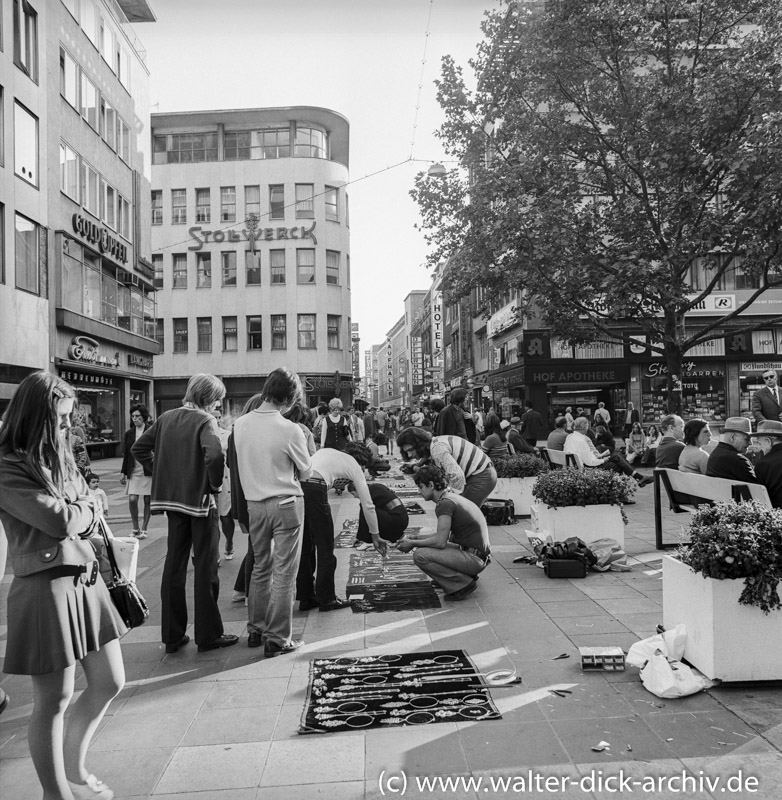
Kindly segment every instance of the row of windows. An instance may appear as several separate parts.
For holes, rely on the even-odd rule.
[[[86,73],[63,47],[60,47],[60,92],[63,97],[126,163],[130,163],[130,129]]]
[[[62,252],[62,291],[60,300],[62,307],[84,316],[92,318],[148,338],[155,338],[155,324],[156,314],[155,293],[150,287],[127,285],[121,281],[124,271],[118,276],[116,268],[76,241],[68,237],[63,237]]]
[[[315,215],[315,184],[295,184],[295,219],[313,219]],[[235,185],[219,188],[219,216],[214,220],[222,223],[237,221],[237,193]],[[285,184],[273,184],[268,186],[268,201],[264,216],[270,220],[285,220]],[[261,185],[245,185],[244,190],[244,208],[239,220],[261,219]],[[195,188],[195,223],[212,223],[212,193],[210,188]],[[188,224],[188,206],[187,189],[171,189],[171,224]],[[326,220],[339,221],[339,191],[337,187],[325,186],[322,195]],[[163,225],[163,190],[153,190],[151,194],[152,225]]]
[[[111,229],[116,231],[128,241],[132,241],[132,222],[131,203],[110,184],[85,160],[68,145],[61,141],[60,146],[60,190],[97,218],[104,222]]]
[[[37,223],[20,214],[16,213],[14,217],[14,249],[15,285],[18,289],[38,295],[41,290],[41,283],[40,272],[41,228]],[[6,280],[5,267],[5,206],[0,203],[0,284],[4,284]]]
[[[296,253],[296,284],[316,284],[316,250],[309,248],[297,248]],[[195,288],[208,288],[212,286],[213,258],[217,265],[217,254],[206,251],[195,253]],[[268,251],[269,285],[286,285],[286,249],[273,249]],[[258,251],[245,250],[244,255],[244,286],[260,286],[262,282],[262,254]],[[222,287],[237,286],[237,250],[219,252],[219,261]],[[171,289],[188,289],[188,258],[186,253],[176,253],[172,255]],[[326,250],[326,285],[340,285],[340,251]],[[165,288],[164,254],[152,254],[155,288]],[[346,255],[346,268],[349,284],[349,255]]]
[[[223,160],[251,160],[295,157],[328,158],[328,135],[320,129],[304,126],[292,122],[286,125],[246,131],[228,131],[223,134]],[[219,149],[218,132],[192,132],[157,135],[153,136],[153,164],[206,162],[219,160]]]
[[[130,54],[121,41],[120,35],[116,32],[106,16],[101,11],[101,3],[91,0],[61,0],[101,55],[103,59],[126,89],[130,91]]]
[[[296,339],[298,349],[317,349],[317,314],[298,314],[296,322]],[[263,330],[262,317],[258,315],[249,315],[245,317],[244,340],[244,350],[263,350]],[[214,348],[213,337],[213,319],[209,317],[197,317],[195,326],[196,342],[196,352],[212,352]],[[190,326],[188,318],[172,318],[173,344],[172,353],[188,353],[190,345]],[[222,352],[235,352],[239,350],[238,316],[225,316],[221,318],[222,328]],[[287,315],[270,315],[270,327],[269,332],[272,350],[287,350]],[[326,315],[327,348],[340,350],[342,317],[338,315]],[[163,319],[157,319],[156,324],[156,337],[162,353],[165,349],[165,324]]]

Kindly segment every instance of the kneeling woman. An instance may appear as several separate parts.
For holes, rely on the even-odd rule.
[[[444,589],[446,599],[463,600],[476,589],[478,575],[490,562],[490,549],[486,522],[480,510],[475,504],[450,490],[443,471],[433,465],[425,465],[413,476],[423,498],[436,502],[437,530],[432,534],[407,534],[396,545],[401,552],[415,551],[413,557],[417,566]]]
[[[402,537],[409,523],[409,516],[405,505],[391,489],[383,484],[374,482],[367,485],[376,512],[380,537],[388,542],[396,542]],[[358,542],[369,544],[373,542],[363,508],[359,511],[358,529],[356,537]],[[360,500],[355,484],[351,482],[346,487],[349,493]]]

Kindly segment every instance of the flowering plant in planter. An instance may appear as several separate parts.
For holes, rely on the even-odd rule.
[[[541,459],[529,454],[520,454],[509,456],[506,458],[497,459],[494,463],[498,478],[529,478],[536,477],[540,474],[548,470],[548,465]]]
[[[578,470],[566,468],[542,473],[538,477],[533,487],[533,494],[536,499],[552,507],[600,505],[605,504],[620,505],[629,501],[637,487],[636,481],[624,475],[601,469]]]
[[[782,576],[782,509],[771,509],[756,501],[737,503],[731,500],[717,503],[713,506],[702,506],[693,514],[689,528],[690,542],[679,546],[677,557],[694,571],[718,580],[744,578],[744,588],[738,601],[742,604],[758,606],[765,614],[782,607],[777,587]]]

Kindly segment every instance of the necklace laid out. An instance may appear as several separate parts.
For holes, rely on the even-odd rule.
[[[514,670],[480,672],[464,650],[449,650],[430,653],[390,654],[315,660],[310,662],[310,678],[299,733],[327,732],[363,728],[430,724],[446,721],[495,720],[502,718],[488,691],[492,688],[510,688],[521,681]]]

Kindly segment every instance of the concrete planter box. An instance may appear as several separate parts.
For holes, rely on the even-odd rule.
[[[624,550],[624,525],[620,506],[608,504],[584,506],[551,507],[535,501],[531,507],[531,515],[535,529],[542,538],[550,534],[554,541],[562,541],[573,536],[579,537],[587,544],[600,539],[609,538],[614,539]]]
[[[528,517],[531,513],[531,505],[533,501],[532,488],[537,478],[531,477],[525,478],[498,478],[496,486],[489,498],[498,499],[508,499],[513,501],[514,505],[514,512],[515,516],[523,516]]]
[[[683,658],[709,678],[731,681],[782,680],[782,649],[778,646],[782,638],[782,611],[773,611],[766,616],[759,608],[739,604],[738,599],[744,587],[744,579],[718,580],[704,577],[672,556],[664,556],[663,561],[663,624],[667,630],[683,622],[688,633]]]

